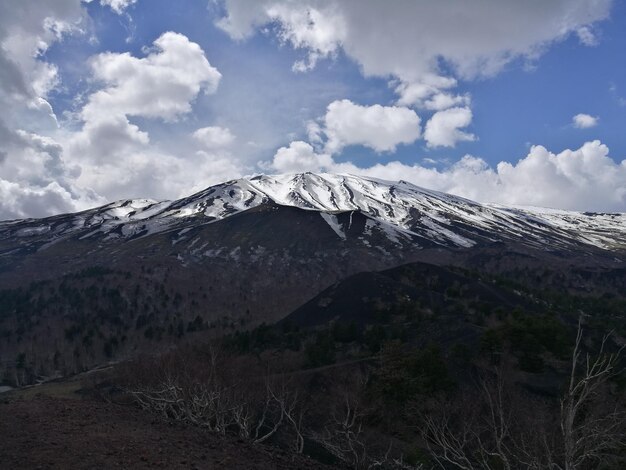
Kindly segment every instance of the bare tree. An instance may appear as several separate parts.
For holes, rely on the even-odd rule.
[[[302,453],[304,448],[304,423],[306,411],[297,388],[286,380],[283,374],[271,374],[268,368],[259,369],[259,367],[233,360],[212,344],[208,349],[206,358],[197,359],[197,354],[175,353],[146,365],[148,371],[141,370],[141,364],[135,365],[139,373],[131,376],[127,390],[142,408],[155,412],[168,419],[184,421],[219,434],[234,433],[255,444],[260,444],[280,435],[296,453]]]
[[[620,409],[619,400],[609,400],[608,386],[610,379],[616,375],[621,349],[613,353],[606,353],[609,335],[604,337],[597,356],[591,357],[588,353],[582,361],[583,321],[579,321],[575,345],[571,359],[567,389],[559,401],[561,409],[553,411],[546,404],[518,391],[506,377],[505,371],[511,367],[496,367],[491,378],[483,376],[479,379],[477,391],[451,401],[438,403],[431,411],[423,414],[421,432],[432,457],[442,469],[453,467],[465,470],[490,469],[576,470],[586,468],[593,462],[597,464],[610,462],[611,455],[625,445],[624,434],[626,416]]]
[[[301,399],[298,390],[291,390],[284,382],[279,389],[279,394],[272,392],[274,398],[280,406],[281,412],[284,419],[290,428],[294,436],[293,441],[290,447],[295,453],[299,454],[303,453],[305,440],[304,433],[304,421],[307,411],[305,405]]]
[[[367,458],[367,450],[363,440],[363,426],[362,419],[364,415],[358,404],[354,399],[347,395],[343,399],[343,404],[340,410],[334,411],[321,432],[312,432],[311,437],[320,444],[330,453],[340,460],[348,464],[356,469],[362,468]]]
[[[473,425],[473,419],[460,419],[451,412],[451,407],[446,403],[439,403],[441,409],[436,413],[429,412],[423,416],[422,435],[432,457],[443,470],[450,465],[463,470],[473,470],[478,467],[469,450],[470,444],[474,436]]]
[[[366,469],[413,470],[423,470],[423,465],[414,466],[404,462],[402,456],[396,457],[392,456],[393,446],[391,441],[386,449],[379,453],[372,450],[378,446],[372,445],[372,440],[368,438],[364,425],[364,419],[367,415],[367,411],[363,407],[357,394],[345,392],[343,396],[343,402],[332,411],[330,416],[321,431],[313,431],[308,435],[339,460],[356,470]]]
[[[504,358],[500,366],[480,374],[475,390],[463,393],[450,400],[437,400],[429,411],[422,413],[422,427],[421,432],[432,457],[442,469],[453,467],[465,470],[484,469],[542,469],[543,452],[540,445],[543,426],[532,414],[531,410],[539,410],[543,404],[516,390],[507,372],[511,367]],[[532,423],[532,433],[526,430]]]
[[[582,468],[591,461],[598,463],[606,461],[610,453],[625,445],[624,426],[626,414],[615,405],[606,409],[607,402],[602,402],[606,395],[606,388],[610,379],[619,374],[618,366],[623,347],[612,353],[606,353],[607,343],[610,333],[603,338],[598,355],[594,358],[587,353],[582,360],[581,342],[583,337],[582,316],[579,321],[575,345],[571,360],[571,366],[567,390],[560,401],[560,426],[563,442],[563,463],[557,467],[566,470],[573,470]]]
[[[441,408],[424,414],[422,434],[434,459],[442,469],[451,466],[465,470],[484,469],[510,469],[517,468],[515,454],[518,446],[513,443],[514,419],[509,404],[511,399],[510,392],[501,376],[496,375],[494,379],[481,378],[476,392],[457,397],[454,401],[441,401],[434,406]]]

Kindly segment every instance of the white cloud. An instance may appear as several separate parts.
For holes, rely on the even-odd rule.
[[[452,78],[427,74],[418,81],[409,83],[401,81],[395,85],[395,90],[399,97],[397,103],[403,106],[413,106],[437,111],[456,106],[468,106],[471,100],[468,94],[460,95],[456,95],[447,91],[457,85],[457,80]]]
[[[268,7],[266,11],[268,17],[279,25],[278,35],[283,42],[289,43],[295,48],[309,50],[306,60],[299,60],[294,63],[293,70],[302,72],[314,68],[318,60],[335,54],[344,38],[344,33],[346,29],[343,19],[332,6],[325,9],[319,9],[305,5],[303,9],[295,9],[288,5],[278,3]]]
[[[193,105],[199,94],[214,94],[222,76],[208,61],[201,47],[181,34],[167,32],[161,35],[145,53],[145,57],[135,57],[128,53],[102,53],[87,61],[91,75],[88,79],[91,90],[77,105],[82,106],[73,116],[79,128],[76,132],[69,126],[60,129],[46,95],[60,83],[56,66],[43,61],[41,55],[53,42],[62,40],[68,33],[81,32],[85,13],[78,0],[55,0],[35,6],[29,2],[0,3],[0,104],[4,112],[0,118],[0,218],[39,216],[78,210],[123,197],[145,197],[168,198],[186,195],[190,190],[237,176],[250,170],[221,148],[235,137],[224,127],[204,131],[204,151],[198,151],[191,138],[180,139],[175,156],[160,149],[159,136],[153,141],[144,126],[149,126],[145,119],[179,120],[192,111]],[[120,14],[132,1],[101,0]],[[39,133],[23,130],[25,124],[45,132]]]
[[[177,197],[183,197],[206,188],[208,186],[241,177],[242,174],[251,173],[251,168],[245,166],[231,155],[226,153],[220,154],[214,154],[203,151],[197,151],[195,157],[178,180],[177,193]]]
[[[17,183],[1,179],[0,181],[0,220],[33,217],[43,217],[51,214],[66,213],[88,208],[104,201],[95,197],[77,200],[76,196],[65,189],[56,182],[51,182],[44,186],[34,186],[26,187]]]
[[[445,110],[449,108],[462,106],[463,107],[470,106],[471,100],[468,94],[458,95],[447,93],[437,92],[424,102],[423,107],[429,110],[440,111]]]
[[[360,145],[370,148],[378,152],[393,152],[399,144],[410,144],[420,137],[421,129],[419,116],[412,110],[406,107],[374,105],[370,106],[362,106],[345,99],[336,101],[328,105],[326,115],[320,119],[320,124],[309,123],[309,135],[320,142],[322,133],[326,140],[325,145],[326,153],[339,153],[345,146]]]
[[[96,118],[88,120],[80,131],[69,135],[65,144],[70,157],[78,164],[83,164],[87,167],[91,164],[100,164],[106,161],[115,161],[133,152],[143,150],[150,142],[148,133],[140,130],[138,126],[130,123],[127,117],[123,115],[102,115]]]
[[[1,119],[15,128],[19,124],[11,121],[19,121],[24,110],[36,110],[45,108],[41,103],[47,103],[44,116],[37,116],[37,113],[29,113],[29,124],[33,124],[33,118],[47,122],[51,109],[46,100],[47,94],[59,84],[57,67],[43,60],[42,55],[52,44],[63,39],[66,35],[81,31],[81,24],[84,20],[84,13],[80,6],[80,0],[56,0],[35,5],[30,2],[0,2],[0,105],[3,110]]]
[[[271,164],[268,166],[282,173],[290,173],[306,171],[320,171],[330,169],[333,165],[333,161],[330,155],[326,154],[317,154],[311,145],[305,142],[299,141],[294,141],[287,147],[281,147],[276,153]]]
[[[158,199],[180,198],[211,185],[251,172],[229,154],[200,151],[187,153],[183,155],[173,155],[161,152],[158,148],[147,147],[125,153],[123,157],[102,162],[97,165],[84,166],[79,180],[82,186],[93,188],[108,199],[150,197]]]
[[[45,61],[43,54],[53,43],[63,40],[68,34],[81,33],[85,17],[79,0],[56,0],[45,2],[0,2],[0,108],[2,112],[0,119],[0,219],[45,215],[82,209],[101,201],[93,191],[83,190],[75,184],[74,179],[81,170],[74,165],[70,164],[64,159],[62,146],[52,138],[38,132],[56,132],[58,124],[52,108],[47,100],[47,95],[60,84],[57,67]]]
[[[52,44],[71,33],[81,33],[86,22],[80,0],[56,0],[47,2],[0,2],[0,107],[3,111],[0,121],[0,218],[39,216],[78,210],[124,197],[170,198],[186,195],[190,190],[237,176],[250,170],[221,148],[232,136],[227,129],[219,128],[203,146],[206,151],[199,151],[190,137],[179,139],[176,156],[162,150],[159,135],[153,140],[146,130],[151,124],[145,119],[179,120],[192,111],[193,105],[199,94],[214,94],[222,76],[208,61],[202,49],[183,35],[170,32],[163,33],[141,58],[127,53],[103,53],[91,58],[87,63],[91,76],[86,76],[91,91],[81,100],[76,100],[79,110],[71,115],[74,120],[59,128],[52,108],[46,99],[47,94],[61,83],[57,67],[44,61],[41,54]],[[101,0],[119,14],[134,1]],[[67,124],[79,125],[77,131]]]
[[[189,156],[180,145],[177,156],[167,154],[151,141],[149,134],[130,120],[134,117],[157,118],[167,121],[175,121],[192,110],[193,102],[200,93],[215,93],[222,75],[209,62],[200,46],[181,34],[166,31],[155,42],[144,58],[134,57],[128,53],[104,53],[91,58],[90,64],[94,79],[102,88],[89,95],[79,115],[84,124],[79,132],[69,134],[65,142],[67,159],[81,166],[82,170],[78,181],[82,186],[92,188],[109,199],[132,196],[161,198],[178,195],[201,178],[212,175],[211,170],[222,166],[224,155],[203,153]],[[216,149],[227,144],[233,137],[226,128],[204,128],[197,131],[192,137],[202,140],[206,149]]]
[[[105,201],[92,191],[82,189],[75,183],[75,179],[80,173],[80,168],[69,164],[63,157],[63,150],[60,144],[51,138],[21,130],[6,132],[1,131],[5,158],[0,159],[0,219],[40,216],[83,209]]]
[[[306,2],[295,2],[287,0],[261,0],[251,4],[245,0],[225,0],[226,14],[217,24],[235,39],[244,39],[267,25],[279,25],[274,29],[281,40],[290,44],[296,49],[306,49],[307,59],[296,66],[297,70],[313,67],[317,58],[332,55],[340,48],[360,65],[366,76],[395,77],[409,86],[414,84],[432,86],[431,79],[441,75],[440,64],[443,60],[458,77],[469,79],[480,76],[490,76],[498,72],[508,63],[520,56],[533,60],[552,42],[561,40],[575,32],[583,42],[589,42],[592,32],[587,26],[608,17],[612,0],[586,0],[522,1],[514,0],[460,2],[456,0],[441,0],[434,2],[407,0],[384,2],[376,0],[310,0]],[[410,99],[401,96],[402,104],[408,104]]]
[[[268,20],[267,10],[269,2],[264,2],[260,1],[250,2],[236,1],[232,2],[225,2],[226,10],[226,16],[220,19],[215,22],[216,26],[223,30],[233,39],[239,41],[249,38],[254,32],[254,28],[263,26]]]
[[[592,116],[588,114],[581,113],[573,116],[572,121],[573,126],[580,129],[595,127],[598,123],[599,118]]]
[[[469,94],[455,93],[457,79],[470,80],[495,75],[515,59],[523,58],[526,69],[531,69],[534,61],[552,44],[575,34],[583,44],[590,45],[598,42],[593,30],[595,23],[608,18],[612,0],[554,0],[549,2],[508,0],[460,2],[456,0],[423,1],[403,0],[384,2],[377,0],[310,0],[299,2],[288,0],[261,0],[251,3],[246,0],[225,0],[225,16],[216,23],[234,39],[244,40],[258,31],[276,35],[282,44],[287,44],[297,51],[303,51],[305,56],[293,64],[294,71],[303,72],[314,68],[320,58],[334,57],[340,50],[359,65],[364,76],[376,76],[388,79],[398,96],[397,105],[436,111],[425,131],[428,146],[453,146],[460,140],[475,140],[474,135],[460,130],[471,122],[471,98]],[[330,135],[326,152],[339,151],[344,144],[340,136],[335,141]],[[369,147],[379,150],[396,148],[382,144]],[[449,113],[438,113],[452,108]]]
[[[424,133],[424,137],[429,147],[454,147],[458,141],[471,141],[475,140],[475,135],[459,130],[471,124],[472,118],[472,111],[468,108],[462,108],[456,107],[436,112],[426,124]]]
[[[134,4],[138,0],[100,0],[100,4],[109,6],[112,10],[118,14],[122,14],[128,7]]]
[[[582,26],[575,30],[580,42],[584,45],[589,46],[594,46],[598,45],[598,40],[591,27],[589,26]]]
[[[198,129],[192,134],[193,138],[204,147],[209,149],[222,148],[227,147],[235,141],[235,137],[228,128],[225,128],[217,126],[211,126]]]
[[[192,100],[202,91],[209,94],[215,92],[221,78],[219,71],[210,64],[199,45],[190,41],[185,35],[167,31],[154,41],[154,47],[145,58],[136,58],[127,53],[103,53],[93,58],[90,62],[94,78],[101,81],[106,87],[91,95],[82,112],[82,117],[88,121],[110,114],[161,118],[174,121],[178,116],[190,112]]]
[[[533,146],[527,156],[515,163],[501,162],[492,168],[482,159],[468,155],[452,165],[442,169],[427,167],[418,164],[408,165],[397,161],[368,167],[360,167],[352,163],[325,162],[322,166],[303,141],[296,144],[309,157],[297,159],[300,165],[294,167],[294,171],[317,171],[321,169],[332,172],[371,176],[394,181],[402,179],[423,187],[450,193],[479,201],[506,204],[532,205],[577,210],[604,211],[626,211],[626,160],[616,164],[610,157],[607,146],[598,141],[592,141],[575,150],[565,150],[556,154],[541,146]]]
[[[137,0],[99,0],[100,5],[110,7],[116,14],[121,15],[124,13],[127,8],[131,6],[137,2]],[[90,3],[96,0],[81,0],[85,3]]]

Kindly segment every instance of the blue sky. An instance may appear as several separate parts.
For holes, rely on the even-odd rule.
[[[160,0],[26,0],[20,3],[0,0],[0,60],[8,65],[0,76],[0,103],[9,111],[0,120],[0,218],[39,216],[85,208],[116,199],[136,197],[176,198],[224,180],[250,174],[307,171],[347,172],[389,179],[397,179],[487,202],[538,205],[577,210],[626,211],[626,56],[626,2],[605,0],[443,1],[314,0],[297,2],[286,0],[183,0],[175,2]]]

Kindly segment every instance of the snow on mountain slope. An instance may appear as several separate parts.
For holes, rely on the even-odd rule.
[[[16,237],[26,243],[33,240],[46,241],[39,249],[59,240],[75,236],[80,238],[101,237],[106,240],[143,236],[168,230],[180,230],[197,223],[211,223],[268,202],[320,212],[329,226],[340,238],[345,239],[346,233],[334,214],[358,211],[370,218],[365,231],[377,229],[395,243],[405,240],[420,245],[420,240],[451,247],[470,247],[482,242],[513,240],[544,248],[566,248],[574,244],[591,245],[605,249],[626,248],[626,214],[598,214],[481,204],[456,196],[424,189],[403,181],[391,182],[371,178],[348,175],[303,173],[273,176],[262,175],[235,180],[213,186],[188,197],[175,201],[125,200],[80,213],[19,221],[0,222],[0,241]]]
[[[518,216],[524,216],[561,229],[576,234],[580,241],[603,248],[626,248],[626,213],[599,213],[570,211],[530,206],[511,206],[507,207],[493,204],[491,207],[506,211]]]

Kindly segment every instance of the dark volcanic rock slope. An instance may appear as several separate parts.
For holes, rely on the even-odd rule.
[[[594,266],[600,269],[622,265],[626,239],[625,214],[590,214],[483,205],[450,195],[425,190],[404,182],[395,183],[346,175],[299,174],[274,177],[261,176],[228,182],[177,201],[128,200],[80,213],[56,216],[44,219],[0,222],[0,361],[24,372],[41,366],[41,373],[87,367],[111,358],[121,358],[187,337],[201,330],[221,331],[278,320],[331,284],[359,272],[386,269],[415,260],[439,264],[488,265],[491,270],[505,271],[519,265]]]

